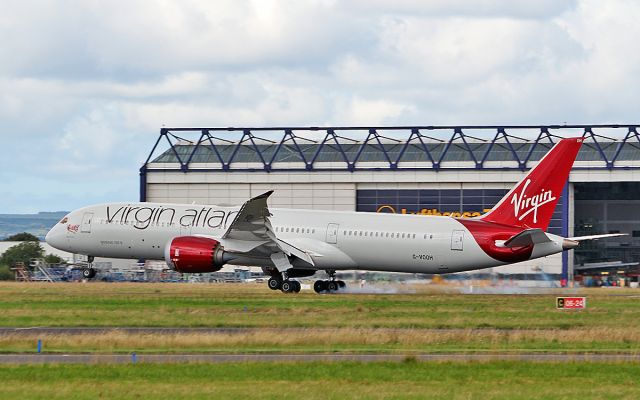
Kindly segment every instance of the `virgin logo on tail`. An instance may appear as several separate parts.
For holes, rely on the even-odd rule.
[[[527,179],[523,185],[520,193],[514,193],[511,202],[514,206],[514,215],[520,222],[528,215],[533,212],[533,222],[537,224],[537,214],[539,206],[555,201],[556,199],[551,190],[541,189],[541,192],[533,196],[529,196],[525,193],[527,188],[531,182],[531,179]]]

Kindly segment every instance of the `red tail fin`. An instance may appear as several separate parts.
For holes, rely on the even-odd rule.
[[[566,182],[574,161],[581,146],[583,138],[567,138],[559,141],[518,184],[503,197],[490,212],[479,218],[486,221],[528,228],[538,228],[546,230],[548,226],[556,205]]]

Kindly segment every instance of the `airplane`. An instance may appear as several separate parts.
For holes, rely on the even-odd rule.
[[[315,281],[314,290],[318,293],[334,293],[347,285],[335,277],[337,270],[361,270],[437,274],[459,272],[499,266],[547,256],[577,247],[581,241],[625,235],[608,234],[566,238],[545,232],[584,138],[561,139],[487,214],[472,218],[271,208],[266,203],[273,190],[250,199],[240,206],[227,206],[154,203],[111,203],[88,206],[71,212],[48,232],[45,242],[58,249],[88,256],[89,266],[83,270],[83,277],[90,279],[96,275],[91,263],[95,257],[165,260],[173,270],[183,273],[202,273],[219,271],[225,264],[261,267],[270,277],[267,283],[269,288],[287,293],[299,292],[302,286],[296,278],[309,277],[320,271],[326,271],[328,279]]]

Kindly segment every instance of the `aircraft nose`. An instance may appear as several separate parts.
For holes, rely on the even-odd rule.
[[[64,247],[64,240],[65,236],[58,225],[56,225],[46,234],[45,239],[46,243],[55,248],[62,250],[64,250],[63,245]]]

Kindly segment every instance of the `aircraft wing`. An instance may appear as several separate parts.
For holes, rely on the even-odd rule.
[[[509,248],[516,247],[522,247],[530,245],[548,242],[552,241],[545,233],[542,229],[534,228],[525,230],[513,236],[504,242],[504,246]]]
[[[270,238],[266,233],[271,227],[268,219],[271,215],[267,205],[267,199],[274,191],[268,191],[245,202],[221,239],[232,239],[250,241],[254,241],[269,240]]]
[[[303,250],[296,247],[289,243],[277,238],[269,220],[271,214],[268,209],[267,200],[274,191],[268,191],[245,202],[221,239],[229,244],[233,244],[233,248],[242,247],[243,242],[246,248],[256,249],[260,248],[265,249],[272,254],[279,253],[283,253],[287,256],[294,256],[314,266],[314,263],[310,255]]]

